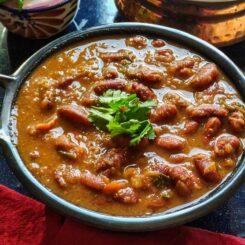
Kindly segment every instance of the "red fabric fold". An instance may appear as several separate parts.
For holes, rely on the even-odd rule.
[[[216,233],[200,229],[190,227],[182,226],[170,229],[159,231],[139,233],[127,233],[113,232],[97,229],[61,216],[45,206],[45,205],[28,197],[22,195],[1,185],[0,186],[0,244],[9,245],[36,245],[41,244],[46,245],[100,245],[104,244],[109,245],[115,244],[120,245],[132,244],[151,245],[180,245],[196,245],[200,244],[231,245],[245,245],[245,239],[225,234]]]

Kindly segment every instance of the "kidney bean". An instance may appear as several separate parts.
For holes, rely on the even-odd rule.
[[[123,81],[109,80],[107,81],[101,82],[94,87],[94,91],[99,95],[103,94],[106,90],[110,89],[121,90],[125,91],[129,93],[135,93],[140,99],[144,101],[149,100],[155,99],[156,96],[151,89],[144,85],[136,82],[127,83]]]
[[[73,123],[80,124],[84,126],[90,126],[91,124],[88,118],[88,113],[83,107],[74,105],[64,105],[64,106],[59,107],[57,111],[59,116]]]
[[[129,46],[131,46],[137,49],[142,49],[146,47],[147,43],[147,39],[145,37],[139,36],[134,36],[136,37],[131,37],[126,39],[126,44]]]
[[[192,172],[181,166],[171,167],[169,165],[165,164],[157,164],[152,167],[152,170],[157,171],[169,177],[174,182],[176,191],[177,191],[179,195],[186,196],[190,195],[193,191],[194,188],[198,188],[200,186],[200,182],[199,180]]]
[[[156,50],[154,57],[156,61],[161,62],[168,63],[172,62],[175,58],[175,57],[172,50],[170,49],[159,49],[161,50]]]
[[[233,135],[225,135],[216,139],[214,146],[214,151],[217,156],[222,157],[227,157],[238,153],[240,148],[241,148],[241,142],[238,137],[237,137]]]
[[[200,154],[193,156],[193,160],[196,167],[198,171],[203,178],[209,182],[217,183],[218,182],[221,180],[221,176],[219,173],[215,162],[210,159],[207,155],[203,154]]]
[[[84,96],[81,101],[81,103],[80,101],[81,105],[90,107],[91,106],[96,105],[98,101],[98,99],[96,97],[92,96]]]
[[[109,52],[100,54],[100,58],[105,62],[119,62],[125,59],[132,61],[134,58],[135,57],[132,51],[126,50],[120,50],[116,52]]]
[[[244,132],[245,126],[245,117],[242,112],[238,111],[237,112],[233,112],[228,118],[228,122],[230,127],[232,131],[236,133],[240,133]]]
[[[70,150],[73,146],[72,142],[69,139],[66,135],[62,135],[55,140],[55,145],[58,150],[62,150],[66,151]]]
[[[95,93],[99,95],[103,94],[106,91],[110,89],[119,90],[125,90],[126,86],[126,83],[124,81],[118,80],[106,80],[108,81],[103,81],[97,84],[94,88]]]
[[[144,82],[150,84],[155,84],[164,81],[164,76],[160,71],[154,70],[146,66],[140,66],[137,68],[132,70],[131,68],[128,73],[130,78],[136,78],[142,82]]]
[[[130,93],[134,93],[143,101],[149,100],[153,100],[157,97],[156,96],[152,90],[146,86],[142,84],[135,82],[131,82],[133,83],[128,84],[126,91]]]
[[[178,111],[176,106],[171,104],[164,104],[157,107],[153,110],[151,112],[149,116],[150,120],[154,123],[159,123],[167,120],[172,119],[177,115]]]
[[[164,149],[164,150],[175,151],[182,151],[185,146],[185,140],[182,138],[178,137],[178,138],[174,136],[163,135],[161,136],[156,138],[155,141],[156,145]]]
[[[96,170],[101,172],[102,171],[107,171],[105,172],[109,175],[113,175],[117,174],[120,170],[122,165],[126,163],[127,161],[127,153],[124,151],[126,150],[113,148],[109,150],[106,153],[100,157],[96,164]]]
[[[176,60],[173,65],[170,69],[172,72],[176,73],[186,68],[192,68],[195,64],[196,60],[194,58],[190,57],[185,57],[184,59],[180,60]]]
[[[193,87],[197,90],[202,90],[207,88],[211,85],[217,80],[219,76],[219,72],[217,67],[215,64],[211,63],[207,64],[206,64],[200,68],[195,76],[191,82]]]
[[[199,124],[198,122],[197,124],[197,122],[193,120],[188,120],[190,121],[186,121],[184,125],[183,132],[185,135],[189,135],[193,134],[198,130]]]
[[[215,104],[201,104],[203,105],[195,106],[191,106],[187,107],[187,113],[189,117],[196,118],[202,118],[214,116],[219,117],[225,117],[228,115],[228,111],[220,106]]]
[[[76,79],[75,75],[74,77],[69,77],[63,78],[63,80],[59,82],[58,87],[63,89],[69,86],[72,82],[76,80]]]
[[[151,43],[153,47],[158,48],[162,47],[166,45],[164,41],[160,39],[156,39],[151,42]]]
[[[211,119],[210,117],[206,123],[205,122],[204,128],[204,132],[205,136],[210,137],[212,137],[216,135],[220,129],[222,124],[219,118],[217,117],[211,117]]]

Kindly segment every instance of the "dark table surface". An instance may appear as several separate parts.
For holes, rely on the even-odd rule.
[[[235,194],[222,205],[209,214],[188,224],[189,225],[219,232],[227,233],[243,237],[245,237],[245,184],[239,188]],[[4,74],[11,74],[21,63],[38,49],[55,38],[38,41],[24,39],[9,33],[0,25],[0,72]],[[76,17],[67,30],[59,35],[60,36],[72,31],[85,29],[89,27],[116,22],[126,21],[117,11],[113,0],[81,0],[79,9]],[[5,185],[23,194],[30,195],[27,191],[16,178],[10,170],[0,148],[0,183]],[[229,47],[221,48],[245,73],[245,42],[243,42]],[[0,89],[0,97],[2,102],[2,100],[4,90]]]

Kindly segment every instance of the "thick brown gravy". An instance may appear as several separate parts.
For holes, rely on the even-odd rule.
[[[219,68],[194,52],[166,41],[136,36],[138,37],[110,37],[99,40],[95,39],[85,43],[78,43],[56,53],[39,65],[22,86],[11,116],[18,123],[15,132],[18,151],[28,168],[39,181],[51,191],[63,198],[79,206],[113,215],[130,216],[149,215],[156,212],[161,212],[192,201],[213,189],[234,169],[243,150],[245,118],[244,104],[235,88]],[[138,146],[128,147],[128,136],[119,136],[112,138],[108,132],[96,129],[87,117],[91,107],[107,89],[117,89],[136,94],[143,101],[149,99],[155,100],[158,104],[148,115],[157,137],[153,140],[143,139]]]

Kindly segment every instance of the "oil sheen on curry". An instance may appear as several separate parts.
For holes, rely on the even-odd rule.
[[[86,43],[78,43],[54,54],[38,66],[22,86],[12,113],[12,118],[16,123],[15,133],[18,150],[27,167],[42,184],[59,196],[79,206],[100,212],[123,216],[136,216],[149,215],[171,209],[188,203],[211,191],[229,175],[238,163],[243,151],[245,119],[245,107],[238,92],[228,79],[216,65],[190,50],[174,44],[166,40],[150,38],[142,36],[121,36],[101,39],[93,39]]]

